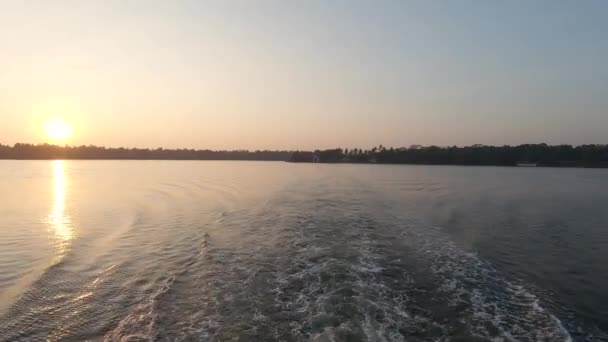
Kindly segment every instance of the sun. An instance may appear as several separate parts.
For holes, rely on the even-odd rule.
[[[69,138],[73,135],[73,129],[71,125],[66,121],[62,119],[54,119],[47,121],[44,125],[44,129],[48,137],[52,139],[57,141],[61,141],[65,140]]]

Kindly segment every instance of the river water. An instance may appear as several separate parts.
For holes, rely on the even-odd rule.
[[[608,170],[578,169],[382,165],[334,165],[223,161],[0,161],[0,341],[72,340],[127,341],[607,341],[608,321]]]

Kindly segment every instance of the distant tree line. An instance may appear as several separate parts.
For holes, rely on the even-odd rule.
[[[86,146],[62,146],[46,144],[41,144],[37,145],[18,143],[12,146],[0,145],[0,159],[118,159],[149,160],[257,160],[284,161],[288,159],[293,152],[287,151],[253,151],[241,150],[223,151],[184,149],[165,149],[161,148],[153,149],[127,148],[110,148],[94,146],[90,145]]]
[[[578,146],[564,145],[551,146],[543,143],[541,144],[528,144],[516,146],[497,146],[475,145],[463,147],[452,147],[424,146],[414,145],[408,148],[388,148],[380,146],[365,150],[357,148],[349,149],[336,149],[308,152],[297,151],[292,154],[289,161],[296,162],[349,163],[423,164],[460,165],[481,165],[514,166],[520,163],[536,164],[540,166],[585,167],[608,167],[608,145],[582,145]]]
[[[583,145],[577,146],[565,145],[529,144],[514,146],[496,146],[476,145],[461,147],[454,146],[450,147],[426,146],[415,145],[405,148],[387,148],[381,145],[370,149],[353,148],[349,149],[334,149],[310,151],[279,151],[259,150],[255,151],[241,150],[218,150],[170,149],[110,148],[94,146],[62,146],[46,144],[28,144],[18,143],[12,146],[0,144],[0,159],[114,159],[157,160],[257,160],[303,162],[342,163],[428,164],[447,165],[483,165],[514,166],[520,163],[530,163],[542,166],[583,167],[608,167],[608,145]]]

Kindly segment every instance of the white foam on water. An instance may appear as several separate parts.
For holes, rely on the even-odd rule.
[[[121,320],[113,330],[107,333],[104,337],[104,341],[130,341],[134,339],[154,340],[157,335],[158,301],[160,297],[170,289],[175,280],[175,276],[170,276],[160,284],[158,289],[144,302],[134,306],[128,315]]]
[[[449,304],[455,307],[460,306],[470,311],[470,317],[465,321],[474,335],[498,341],[533,340],[572,341],[572,338],[560,320],[544,308],[537,297],[520,284],[515,284],[505,278],[488,263],[480,259],[476,254],[463,251],[456,246],[439,228],[420,225],[410,225],[403,233],[404,237],[423,259],[430,263],[433,274],[441,281],[437,290],[447,296]]]

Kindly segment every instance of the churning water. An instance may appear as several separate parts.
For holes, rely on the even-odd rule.
[[[291,341],[606,341],[608,321],[608,170],[476,167],[294,164],[275,162],[153,161],[1,161],[0,166],[0,341],[68,340]]]

